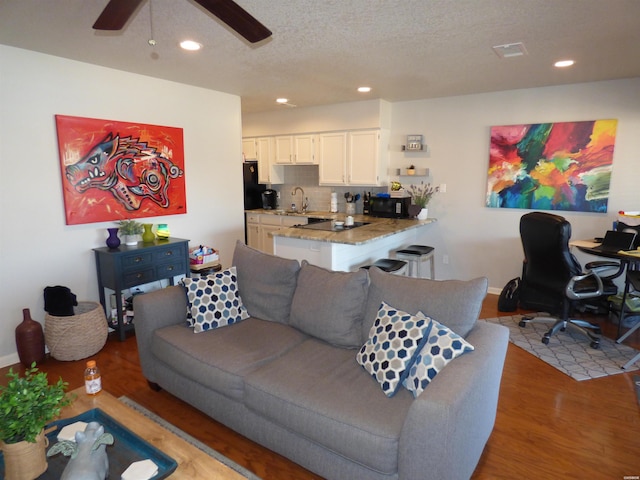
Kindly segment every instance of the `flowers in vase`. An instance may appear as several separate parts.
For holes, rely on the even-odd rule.
[[[431,186],[431,184],[426,184],[425,185],[423,181],[420,185],[410,185],[407,191],[412,199],[413,203],[418,206],[422,208],[426,208],[431,199],[435,193],[439,192],[439,186],[435,187]]]

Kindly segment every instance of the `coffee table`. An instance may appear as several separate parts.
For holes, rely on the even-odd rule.
[[[213,458],[153,421],[122,403],[115,397],[104,390],[95,397],[87,396],[83,386],[70,392],[76,395],[76,400],[69,406],[64,408],[61,414],[62,418],[74,417],[94,408],[99,408],[151,444],[174,459],[178,465],[177,469],[169,476],[173,479],[208,480],[213,478],[225,480],[246,480],[244,476]]]

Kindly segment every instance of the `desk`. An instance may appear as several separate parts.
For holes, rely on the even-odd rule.
[[[123,245],[115,249],[104,247],[94,249],[97,272],[100,301],[104,307],[107,318],[110,316],[103,289],[107,288],[114,291],[117,307],[117,324],[116,329],[121,341],[126,340],[126,331],[133,329],[133,325],[124,323],[122,312],[122,290],[158,280],[169,279],[172,285],[174,276],[190,274],[188,251],[188,240],[177,238],[157,239],[150,243],[138,242],[137,246],[128,247]]]
[[[620,343],[630,336],[633,332],[640,328],[640,321],[633,326],[623,335],[621,335],[623,322],[625,314],[626,300],[631,285],[636,290],[640,291],[640,254],[635,251],[628,253],[619,252],[615,253],[602,252],[594,249],[598,244],[592,241],[577,240],[570,243],[571,246],[575,246],[582,252],[601,257],[619,260],[622,266],[621,273],[626,266],[625,284],[623,292],[621,308],[619,319],[616,343]],[[621,367],[625,369],[640,360],[640,353]]]

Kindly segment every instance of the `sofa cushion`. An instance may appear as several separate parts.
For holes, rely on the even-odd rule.
[[[189,327],[183,324],[161,328],[154,332],[151,344],[151,351],[156,358],[184,376],[196,381],[217,392],[242,402],[244,391],[244,377],[250,372],[285,353],[290,349],[304,341],[308,337],[294,328],[284,325],[253,318],[244,321],[225,328],[211,330],[195,335]]]
[[[463,354],[474,349],[474,347],[457,334],[438,322],[433,321],[433,325],[427,340],[422,347],[416,354],[415,360],[408,369],[402,384],[406,388],[417,398],[438,373],[449,363],[454,359]]]
[[[286,259],[267,254],[251,248],[238,241],[235,248],[233,259],[233,264],[237,270],[239,291],[246,309],[250,316],[281,323],[289,323],[291,304],[296,286],[300,266],[297,260]]]
[[[393,476],[398,470],[398,448],[400,435],[407,413],[413,402],[411,394],[402,388],[392,400],[381,394],[378,384],[361,368],[354,362],[353,350],[337,348],[319,340],[310,339],[292,349],[283,356],[250,373],[246,378],[245,395],[245,406],[277,424],[345,457],[379,472]]]
[[[323,340],[335,346],[351,348],[357,348],[361,346],[360,335],[367,296],[368,282],[368,275],[365,269],[354,272],[344,272],[332,271],[312,265],[303,259],[292,303],[290,324],[310,335]]]
[[[420,312],[415,316],[390,306],[383,302],[380,307],[375,321],[369,333],[369,337],[356,356],[356,360],[367,372],[373,376],[380,385],[386,396],[391,397],[397,392],[408,372],[407,370],[415,360],[417,353],[427,340],[432,326],[432,321]]]
[[[414,314],[420,311],[431,318],[446,326],[463,337],[467,335],[477,321],[488,286],[487,278],[479,278],[468,281],[452,280],[440,281],[398,276],[374,268],[369,270],[370,284],[362,331],[362,343],[366,341],[371,327],[376,318],[377,311],[383,301],[390,305],[396,306],[409,313]]]
[[[194,332],[197,333],[239,322],[249,317],[247,312],[238,293],[236,270],[234,266],[226,270],[212,275],[183,278],[182,283],[187,290],[188,302],[188,321],[194,328]]]

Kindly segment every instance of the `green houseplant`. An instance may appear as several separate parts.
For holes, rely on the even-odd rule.
[[[3,451],[5,460],[5,478],[10,479],[35,478],[45,471],[47,467],[45,452],[44,426],[60,414],[62,408],[71,403],[72,398],[67,396],[65,392],[68,385],[60,379],[54,384],[49,385],[46,373],[38,371],[34,362],[22,378],[11,369],[7,374],[8,382],[6,386],[0,386],[0,447]]]
[[[439,187],[432,187],[431,184],[426,184],[422,183],[419,185],[411,185],[407,190],[412,199],[412,202],[421,209],[417,216],[418,219],[422,220],[426,219],[428,215],[427,206],[434,194],[439,191]]]
[[[138,239],[137,236],[143,233],[144,229],[142,224],[134,220],[122,220],[118,222],[119,228],[119,233],[124,236],[125,245],[133,245],[137,244]]]

